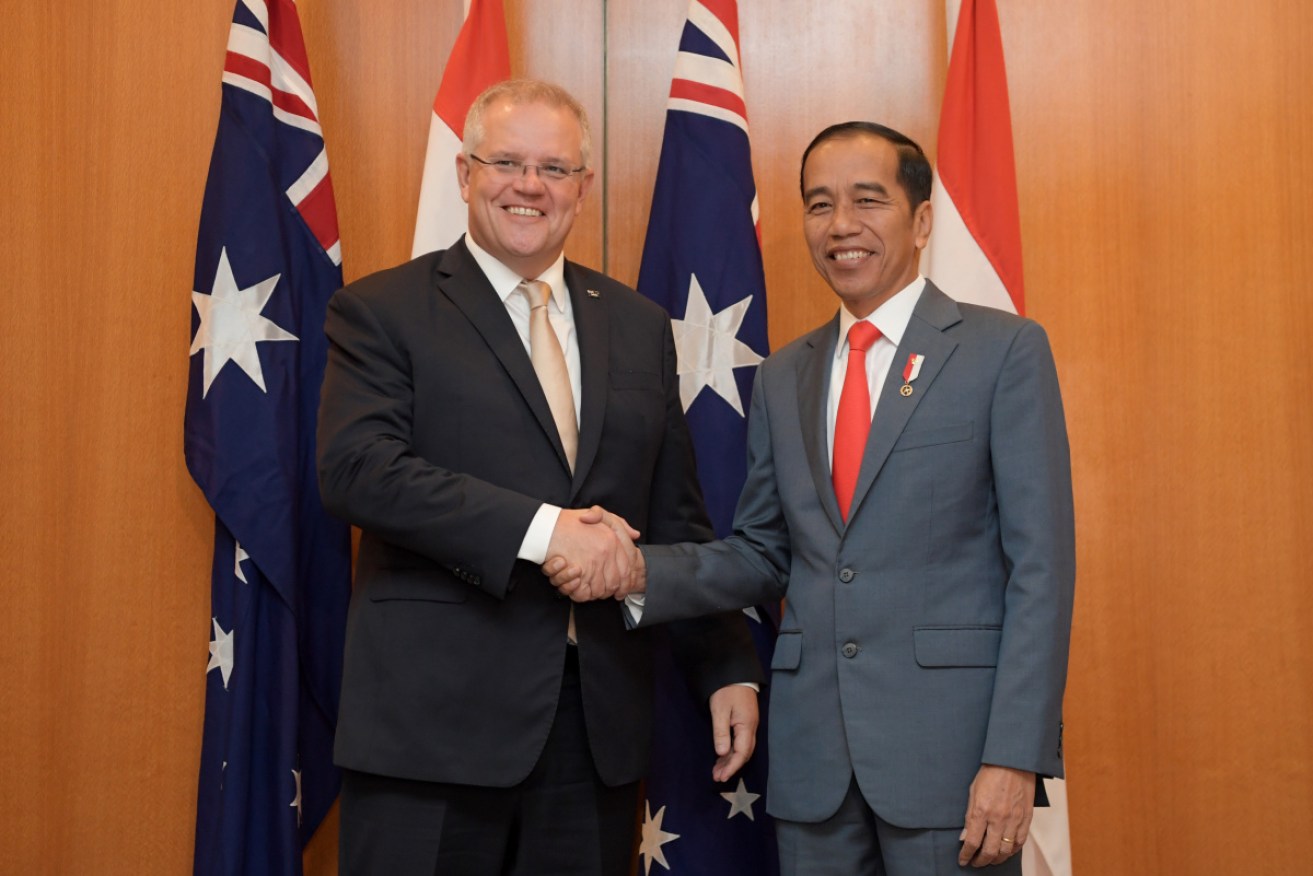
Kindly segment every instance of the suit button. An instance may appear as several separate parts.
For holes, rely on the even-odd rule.
[[[850,583],[856,576],[854,571],[850,568],[844,568],[839,573],[839,580],[844,583]]]
[[[846,658],[852,658],[856,656],[860,649],[857,645],[851,642],[843,644],[841,651]]]

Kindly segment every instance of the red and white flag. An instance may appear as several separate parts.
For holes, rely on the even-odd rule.
[[[950,59],[939,127],[937,174],[932,196],[934,228],[923,262],[923,273],[954,298],[1024,314],[1024,290],[1015,167],[1005,64],[995,0],[946,0]],[[1061,780],[1044,780],[1051,806],[1036,808],[1029,839],[1023,850],[1023,870],[1026,876],[1072,876],[1065,782]]]
[[[950,60],[940,120],[936,180],[932,196],[934,230],[923,263],[923,272],[948,293],[961,300],[1024,313],[1024,296],[1020,231],[1006,73],[995,2],[991,0],[946,0]]]
[[[411,257],[449,247],[467,230],[467,213],[457,182],[455,158],[460,152],[465,117],[474,98],[489,86],[510,77],[509,48],[502,0],[466,0],[466,17],[451,52],[434,102]]]

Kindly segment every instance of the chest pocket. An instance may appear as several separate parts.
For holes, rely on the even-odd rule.
[[[893,448],[893,453],[919,448],[968,441],[972,439],[974,433],[973,422],[966,422],[937,426],[904,432]]]

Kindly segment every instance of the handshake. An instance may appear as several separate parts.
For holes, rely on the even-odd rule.
[[[633,541],[640,535],[622,518],[595,505],[587,509],[564,509],[559,516],[548,546],[547,559],[541,569],[559,592],[578,603],[605,598],[623,599],[630,594],[644,592],[646,582],[645,566],[642,555]]]

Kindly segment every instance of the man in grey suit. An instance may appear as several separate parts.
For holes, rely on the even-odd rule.
[[[786,597],[772,669],[769,811],[776,819],[784,874],[929,874],[980,866],[1017,874],[1035,801],[1043,802],[1042,776],[1062,776],[1061,715],[1074,585],[1074,529],[1068,445],[1055,367],[1045,334],[1038,324],[1002,311],[956,303],[919,274],[917,261],[931,231],[931,167],[918,145],[894,130],[868,123],[845,123],[819,133],[802,157],[804,229],[815,266],[843,305],[834,319],[771,356],[759,369],[751,404],[747,477],[731,538],[707,545],[643,546],[639,575],[619,592],[647,590],[629,599],[639,627]],[[550,558],[544,569],[574,600],[600,595],[577,578],[567,556]]]

